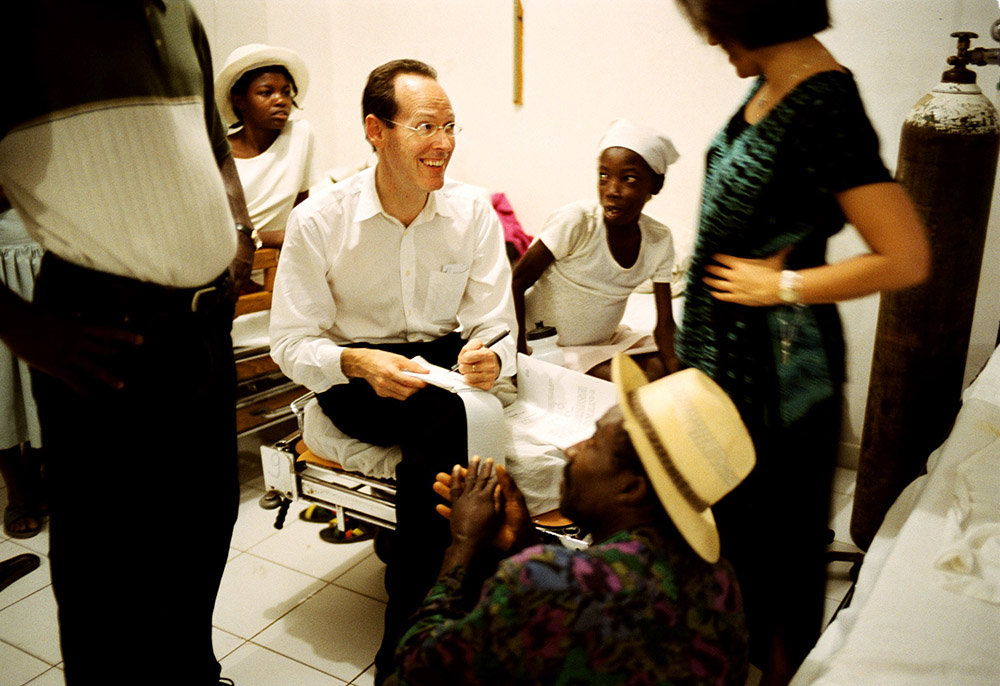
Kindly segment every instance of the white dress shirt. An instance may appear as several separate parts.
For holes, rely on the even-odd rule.
[[[385,213],[378,197],[373,168],[360,172],[296,206],[289,218],[275,282],[270,325],[271,355],[286,376],[318,393],[348,380],[341,370],[342,345],[349,343],[396,343],[434,340],[459,329],[466,340],[475,337],[484,341],[507,328],[513,333],[492,348],[501,360],[501,377],[515,374],[516,327],[510,283],[510,267],[504,248],[502,226],[488,201],[472,187],[448,180],[442,189],[430,193],[426,205],[409,227]]]

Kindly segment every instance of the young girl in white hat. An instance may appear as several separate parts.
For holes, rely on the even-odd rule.
[[[308,72],[302,59],[289,49],[261,44],[249,44],[236,49],[228,57],[215,82],[215,95],[218,108],[231,130],[229,139],[259,246],[279,247],[283,239],[285,224],[292,208],[307,197],[314,180],[313,158],[314,136],[311,126],[305,120],[289,118],[304,96],[308,85]]]

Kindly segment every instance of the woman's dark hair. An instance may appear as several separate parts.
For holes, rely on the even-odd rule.
[[[292,106],[298,109],[301,109],[297,102],[293,98],[299,93],[294,79],[288,69],[282,65],[267,65],[244,72],[234,84],[230,90],[230,102],[235,102],[231,99],[235,96],[245,97],[252,82],[261,75],[265,73],[277,73],[283,75],[288,81],[291,87],[292,93]],[[242,118],[241,114],[234,105],[233,109],[238,121],[234,124],[237,125],[241,122]]]
[[[362,98],[362,111],[363,121],[370,113],[384,122],[389,129],[394,127],[388,120],[394,119],[398,110],[398,104],[395,95],[395,80],[398,75],[410,73],[424,76],[437,80],[437,71],[425,63],[414,59],[399,59],[384,64],[376,68],[369,74]]]
[[[735,41],[745,48],[754,49],[791,41],[806,37],[830,27],[830,19],[826,0],[676,0],[678,5],[698,32],[717,42]]]

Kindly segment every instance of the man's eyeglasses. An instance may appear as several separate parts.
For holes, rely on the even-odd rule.
[[[399,126],[412,131],[422,138],[429,138],[435,135],[439,130],[443,130],[446,135],[453,138],[458,133],[462,131],[462,128],[453,122],[444,125],[438,126],[426,122],[422,123],[415,127],[391,120],[385,119],[383,121]]]

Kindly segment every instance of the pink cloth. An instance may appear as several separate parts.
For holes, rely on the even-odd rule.
[[[513,245],[519,257],[525,253],[533,238],[525,233],[516,217],[510,204],[503,193],[492,193],[491,199],[492,204],[499,217],[504,230],[505,241]]]

